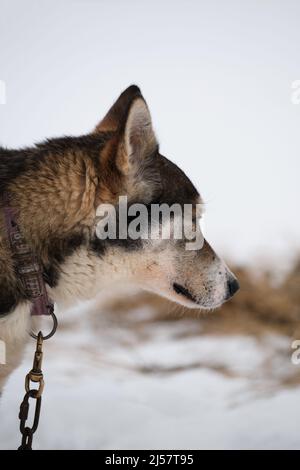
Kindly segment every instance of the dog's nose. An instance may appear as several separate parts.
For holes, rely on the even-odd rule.
[[[231,298],[239,289],[240,287],[239,283],[235,277],[231,276],[230,277],[227,284],[228,291],[227,294],[227,300]]]

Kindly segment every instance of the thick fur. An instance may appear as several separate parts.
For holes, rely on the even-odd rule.
[[[12,204],[17,212],[19,225],[28,243],[39,257],[42,264],[49,294],[55,302],[64,305],[75,301],[94,297],[110,282],[124,280],[137,284],[190,307],[212,308],[218,306],[230,296],[229,284],[234,278],[225,265],[215,254],[206,241],[200,251],[185,251],[183,241],[159,240],[155,242],[136,240],[99,240],[95,233],[96,210],[101,203],[117,204],[119,195],[127,195],[129,202],[181,204],[195,204],[201,202],[198,192],[183,172],[160,153],[152,126],[150,113],[138,87],[130,86],[120,97],[105,117],[89,135],[48,140],[31,148],[20,150],[8,150],[0,147],[0,192],[9,191],[12,196]],[[2,210],[0,206],[0,338],[7,343],[7,365],[0,367],[0,387],[21,358],[22,351],[30,321],[30,303],[16,274],[16,270],[7,242]]]

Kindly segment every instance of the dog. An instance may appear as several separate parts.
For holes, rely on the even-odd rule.
[[[102,203],[115,207],[120,196],[126,195],[129,205],[138,202],[147,206],[155,204],[202,206],[202,200],[197,190],[185,174],[172,162],[160,154],[148,107],[138,87],[133,84],[123,92],[106,115],[90,134],[78,137],[55,138],[25,149],[11,150],[0,147],[0,195],[8,191],[11,197],[11,203],[18,216],[18,225],[27,243],[40,261],[48,293],[52,300],[59,305],[66,305],[78,300],[93,298],[112,281],[127,281],[157,293],[187,307],[210,309],[216,308],[235,294],[239,287],[237,279],[205,240],[199,249],[186,250],[182,240],[107,239],[102,241],[96,235],[97,210]],[[0,339],[6,343],[7,364],[0,366],[0,390],[13,369],[19,364],[30,326],[30,315],[31,303],[18,276],[14,260],[7,241],[7,234],[2,204],[0,208]],[[196,214],[193,223],[197,225],[200,214]]]

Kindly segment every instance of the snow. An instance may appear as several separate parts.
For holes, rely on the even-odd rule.
[[[120,321],[99,312],[96,317],[85,312],[91,306],[82,306],[65,314],[61,328],[53,339],[45,344],[44,371],[46,384],[43,399],[40,425],[34,440],[35,449],[143,449],[299,449],[300,411],[299,387],[284,388],[281,381],[296,371],[290,360],[290,339],[281,336],[267,335],[259,340],[253,337],[205,335],[201,333],[201,324],[199,320],[184,319],[177,321],[151,322],[151,311],[133,312],[129,321]],[[0,449],[14,449],[19,445],[20,437],[18,430],[18,406],[23,394],[24,375],[31,367],[34,343],[30,342],[23,362],[10,379],[0,402]],[[135,323],[137,319],[142,320],[137,328]]]

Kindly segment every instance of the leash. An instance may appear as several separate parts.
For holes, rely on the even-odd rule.
[[[57,321],[56,316],[52,312],[53,323],[53,327],[51,331],[48,335],[44,336],[41,331],[36,336],[31,332],[31,336],[36,337],[36,348],[33,362],[33,366],[29,373],[26,375],[25,382],[25,390],[26,392],[20,406],[19,416],[20,422],[20,431],[22,435],[22,439],[21,444],[18,450],[32,450],[33,435],[36,431],[38,427],[40,415],[43,390],[44,390],[44,376],[42,371],[43,347],[43,341],[49,339],[55,334],[57,327]],[[29,399],[35,400],[35,407],[33,423],[31,427],[25,424],[28,419],[30,404]],[[38,388],[31,388],[30,386],[31,382],[39,385]]]
[[[27,298],[32,302],[31,313],[32,316],[40,316],[42,315],[51,316],[53,323],[52,330],[45,337],[40,330],[37,335],[31,331],[30,336],[36,340],[36,347],[32,370],[26,375],[25,382],[25,394],[20,407],[19,417],[20,421],[20,431],[22,435],[22,441],[19,450],[32,450],[33,435],[36,431],[38,427],[41,408],[42,395],[44,388],[44,378],[42,370],[43,349],[43,341],[50,339],[55,334],[58,324],[57,319],[54,313],[54,303],[49,299],[43,275],[43,269],[39,260],[32,251],[23,236],[17,222],[17,215],[11,204],[12,200],[10,193],[5,192],[2,197],[4,217],[7,235],[11,251],[16,272],[22,284]],[[35,409],[33,423],[31,427],[26,425],[28,417],[30,405],[30,399],[35,400]],[[39,385],[38,388],[31,388],[31,382]]]

